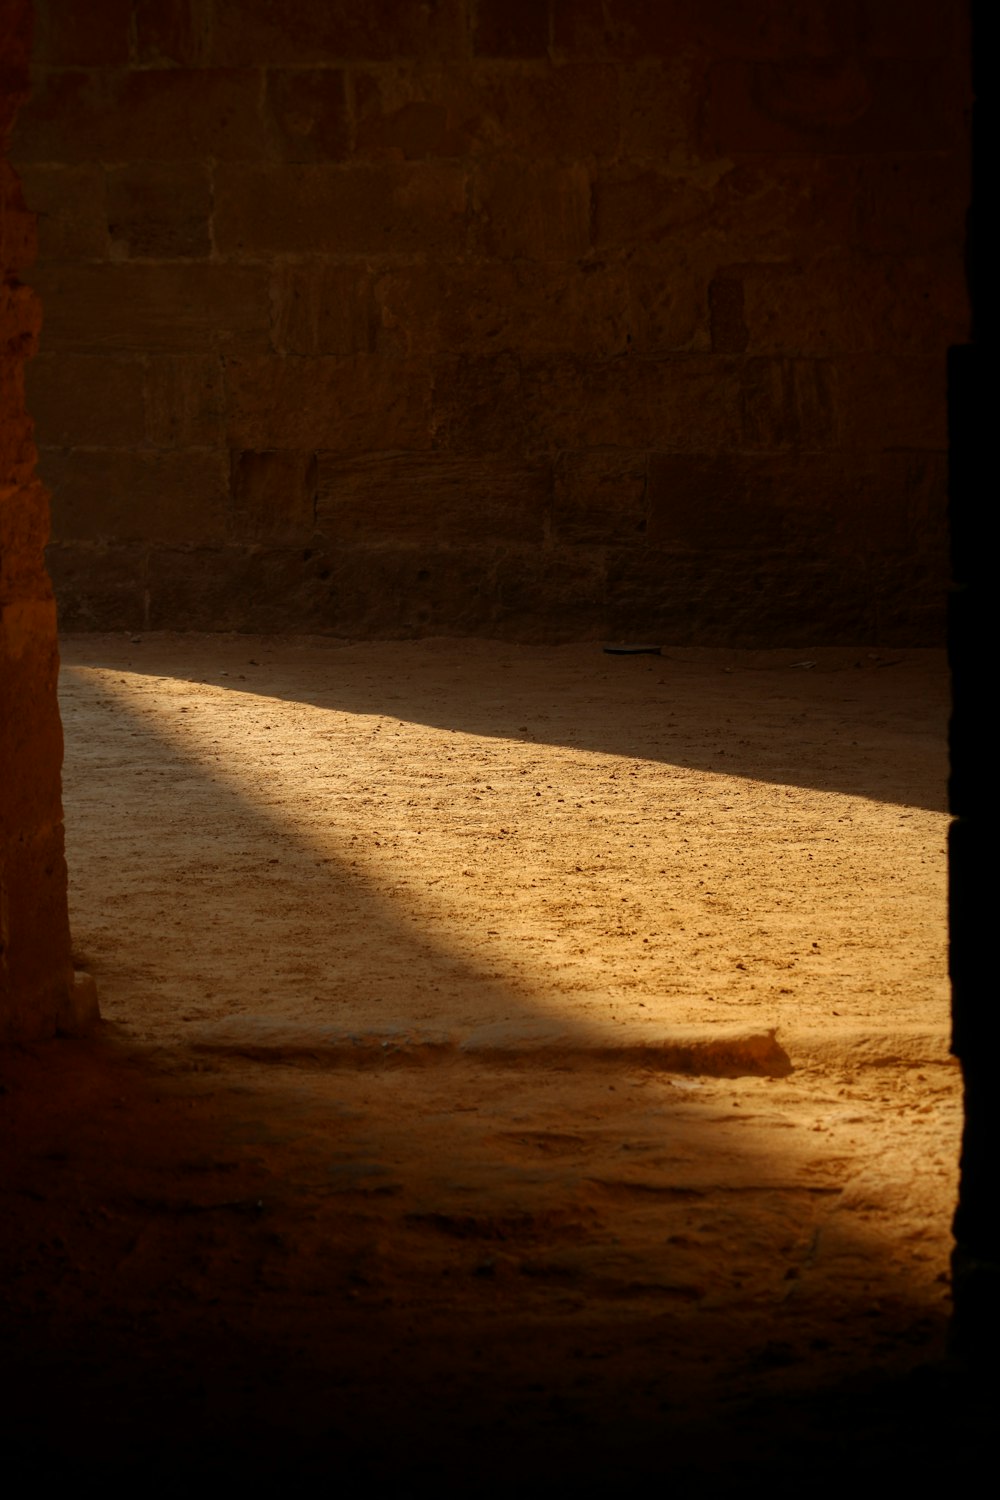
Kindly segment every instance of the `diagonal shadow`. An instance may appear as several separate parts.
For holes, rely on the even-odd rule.
[[[779,784],[804,787],[935,811],[946,811],[948,680],[943,652],[917,651],[878,654],[865,649],[825,648],[813,651],[668,650],[662,657],[608,655],[595,645],[544,648],[465,640],[457,662],[455,641],[369,642],[356,648],[320,638],[292,646],[256,637],[185,638],[149,636],[137,647],[125,638],[70,637],[69,653],[87,653],[91,662],[182,678],[186,650],[215,651],[220,668],[211,681],[270,697],[313,703],[355,714],[384,713],[406,721],[483,737],[564,746]],[[317,664],[321,664],[326,685],[317,687]],[[280,650],[280,667],[270,664]]]

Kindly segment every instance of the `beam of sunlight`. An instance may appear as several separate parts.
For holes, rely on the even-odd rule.
[[[204,1001],[184,1010],[192,1019],[225,1012],[250,991],[256,1011],[326,1019],[349,1011],[353,1025],[434,1024],[463,1033],[540,1012],[568,1026],[651,1035],[679,1025],[780,1027],[781,1033],[875,1027],[945,1029],[948,1008],[944,956],[944,814],[863,797],[577,747],[467,732],[201,682],[110,668],[64,667],[63,695],[113,719],[118,751],[105,736],[71,732],[70,771],[84,796],[88,777],[106,778],[102,797],[121,800],[118,819],[105,831],[104,876],[155,848],[160,882],[172,880],[185,914],[173,940],[189,950],[192,922],[202,924],[197,964]],[[159,758],[147,748],[129,770],[125,745],[150,732],[172,752]],[[233,809],[248,805],[267,820],[263,844]],[[102,918],[79,909],[84,928],[95,931]],[[129,870],[117,895],[129,901]]]

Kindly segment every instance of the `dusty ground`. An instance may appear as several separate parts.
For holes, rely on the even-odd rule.
[[[64,641],[65,791],[75,944],[101,989],[101,1037],[4,1059],[8,1326],[22,1371],[16,1433],[27,1468],[88,1464],[144,1475],[151,1461],[252,1475],[456,1476],[472,1460],[502,1474],[694,1476],[725,1488],[758,1461],[779,1487],[820,1449],[898,1477],[903,1455],[917,1474],[975,1434],[974,1409],[941,1364],[960,1116],[959,1082],[949,1056],[945,940],[946,667],[935,652],[670,652],[661,657],[451,641],[354,645],[241,637],[84,637]],[[75,1396],[56,1436],[31,1403],[71,1387]]]

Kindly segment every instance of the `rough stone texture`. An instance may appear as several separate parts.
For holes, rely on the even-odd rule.
[[[39,219],[45,334],[28,382],[46,477],[56,494],[54,571],[63,618],[77,626],[297,629],[350,635],[482,631],[528,639],[637,633],[693,642],[943,641],[947,560],[944,543],[945,349],[968,333],[961,246],[966,198],[967,43],[963,6],[815,0],[740,5],[724,0],[212,0],[96,0],[85,9],[39,0],[34,95],[19,119],[14,152]]]
[[[48,500],[34,474],[35,454],[31,423],[24,406],[23,365],[35,350],[42,313],[36,295],[18,280],[34,253],[34,216],[26,209],[18,180],[4,160],[0,173],[0,1042],[44,1037],[73,1022],[73,978],[67,908],[60,778],[62,735],[55,694],[58,665],[55,606],[42,552],[48,535]],[[31,18],[27,0],[8,0],[0,14],[0,158],[5,156],[12,121],[27,92]]]

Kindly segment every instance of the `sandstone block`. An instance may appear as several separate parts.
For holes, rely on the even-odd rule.
[[[661,243],[664,239],[675,237],[682,228],[706,221],[712,212],[711,198],[703,188],[687,179],[651,169],[639,169],[630,166],[599,173],[594,184],[594,241],[597,249],[638,249]]]
[[[301,355],[354,354],[371,352],[374,342],[374,311],[372,303],[371,276],[366,266],[330,264],[325,258],[276,267],[273,298],[275,347],[281,352]]]
[[[0,280],[0,359],[28,360],[36,352],[41,321],[41,311],[37,295],[31,287],[12,278]]]
[[[461,8],[457,0],[398,0],[390,7],[360,4],[355,0],[327,0],[323,5],[311,0],[215,0],[210,56],[215,62],[251,66],[327,64],[349,59],[392,60],[399,57],[447,54],[454,50],[461,34]]]
[[[89,542],[55,542],[47,548],[46,561],[58,599],[60,628],[64,630],[120,630],[134,631],[148,627],[146,605],[148,547],[144,544],[121,546]]]
[[[61,541],[92,541],[122,543],[158,542],[207,544],[223,538],[229,485],[228,465],[224,454],[201,451],[153,452],[134,449],[78,450],[65,454],[48,451],[41,456],[40,471],[52,494],[53,535]]]
[[[158,548],[150,558],[150,627],[212,630],[279,631],[287,628],[289,609],[306,630],[364,638],[397,638],[459,631],[470,634],[488,633],[493,610],[493,552],[474,549],[379,547],[358,546],[333,554],[321,550],[231,547],[193,552]]]
[[[462,545],[502,541],[541,542],[545,531],[551,500],[551,472],[548,465],[482,457],[454,457],[440,454],[374,453],[348,460],[325,454],[320,454],[315,525],[321,534],[337,544],[396,542]]]
[[[20,168],[26,199],[30,207],[38,216],[39,257],[43,263],[88,261],[105,257],[108,251],[107,214],[104,173],[96,166],[28,166]]]
[[[742,281],[745,299],[744,315],[750,352],[813,356],[866,352],[917,353],[937,351],[968,338],[968,311],[964,267],[955,252],[937,257],[828,257],[807,265],[763,266],[751,268]]]
[[[437,362],[435,373],[434,424],[437,445],[459,451],[547,453],[591,447],[670,448],[695,452],[732,448],[739,440],[739,374],[730,362],[697,356],[658,361],[629,357],[614,360],[586,361],[565,357],[537,358],[520,362],[510,355],[490,358],[461,357]]]
[[[559,642],[600,637],[605,631],[605,556],[603,548],[579,546],[569,549],[540,548],[511,550],[501,555],[496,566],[495,630],[506,639]]]
[[[824,450],[836,446],[840,435],[837,398],[839,366],[830,361],[753,358],[746,360],[741,367],[740,396],[743,446],[749,450],[795,448]]]
[[[16,814],[21,836],[4,839],[3,893],[5,908],[6,947],[3,979],[6,992],[0,1012],[0,1038],[22,1042],[52,1037],[73,977],[66,903],[66,869],[58,791],[42,805],[21,804]],[[58,772],[52,784],[58,790]]]
[[[31,276],[45,309],[42,350],[97,353],[205,351],[206,347],[224,349],[268,348],[269,292],[267,268],[203,263],[122,265],[103,264],[38,268]]]
[[[726,154],[756,153],[883,152],[942,150],[957,145],[963,126],[952,106],[947,77],[938,65],[895,60],[839,58],[793,63],[750,63],[734,60],[718,61],[711,69],[705,144]]]
[[[430,447],[430,370],[420,364],[389,361],[372,356],[308,358],[233,357],[227,361],[229,446],[243,450],[291,449],[359,452]]]
[[[704,254],[694,246],[691,253],[661,251],[659,255],[646,258],[630,257],[627,269],[630,346],[634,353],[655,357],[684,351],[705,352],[710,348],[709,315],[709,284],[715,261],[710,251]]]
[[[873,638],[874,609],[870,586],[854,560],[835,566],[822,557],[786,557],[779,551],[752,552],[736,550],[707,554],[680,555],[668,549],[610,551],[607,564],[608,634],[617,637],[654,637],[676,644],[767,647],[797,639],[819,644],[851,644]]]
[[[299,451],[272,451],[232,453],[232,493],[230,531],[232,540],[241,542],[276,541],[287,545],[309,539],[317,529],[317,465],[315,455]]]
[[[43,570],[43,550],[49,535],[49,502],[44,487],[30,472],[23,483],[14,483],[7,479],[0,487],[0,602],[7,603],[50,597],[51,591]]]
[[[390,269],[377,276],[374,285],[377,325],[377,348],[393,354],[480,352],[518,349],[526,353],[571,352],[606,355],[624,352],[628,346],[630,315],[627,279],[622,267],[563,265],[524,261],[475,260],[448,265],[434,262]]]
[[[4,662],[4,679],[0,687],[1,701],[6,712],[0,720],[0,755],[5,771],[0,793],[0,824],[6,832],[18,826],[30,837],[30,821],[35,820],[38,831],[59,820],[59,778],[62,756],[62,738],[55,692],[58,660],[55,637],[55,604],[47,587],[44,596],[3,602],[0,606],[0,657]],[[35,556],[36,569],[41,570],[41,554]]]
[[[543,61],[521,69],[478,69],[473,76],[476,97],[483,109],[478,135],[484,149],[497,148],[533,159],[543,151],[546,157],[574,161],[615,156],[618,152],[622,106],[618,70],[610,64],[582,61],[555,66]]]
[[[947,425],[945,351],[936,356],[856,355],[837,361],[837,377],[843,446],[873,450],[900,449],[943,451],[947,448]]]
[[[146,258],[159,259],[208,257],[210,250],[211,191],[208,166],[199,162],[143,163],[107,169],[106,184],[109,246],[111,259]]]
[[[869,568],[874,620],[872,638],[879,644],[908,648],[919,647],[940,647],[947,639],[947,608],[951,583],[946,562],[941,553],[915,554],[909,548],[904,552],[883,555],[875,559]]]
[[[363,638],[404,638],[451,633],[474,635],[491,633],[495,604],[495,548],[407,546],[352,547],[336,558],[328,583],[327,630]]]
[[[35,213],[28,208],[25,201],[20,180],[8,161],[0,161],[0,265],[8,274],[22,271],[34,261],[37,253],[37,229]]]
[[[169,448],[222,447],[224,442],[224,399],[222,362],[218,354],[192,354],[172,355],[156,354],[145,359],[145,440],[154,447]]]
[[[129,40],[132,0],[102,0],[97,4],[83,6],[61,0],[36,0],[34,60],[50,67],[93,67],[127,65],[129,58]]]
[[[952,249],[963,237],[965,214],[970,195],[969,164],[964,151],[906,157],[877,157],[857,163],[858,243],[864,250],[897,255],[911,255]]]
[[[859,14],[858,37],[861,50],[869,56],[932,61],[961,53],[967,42],[968,8],[941,5],[938,0],[863,0]]]
[[[211,17],[211,0],[134,0],[136,49],[136,59],[141,66],[198,66],[207,62]]]
[[[413,69],[396,68],[391,72],[357,72],[354,76],[356,128],[356,150],[359,156],[406,161],[461,156],[473,148],[477,137],[477,112],[468,99],[468,90],[462,87],[466,76],[460,73],[454,81],[436,71],[428,75]]]
[[[546,56],[549,45],[549,23],[548,8],[534,0],[479,0],[474,12],[473,37],[473,49],[478,55],[500,57],[523,57]]]
[[[485,254],[545,261],[573,261],[585,255],[590,247],[590,185],[588,172],[582,165],[562,166],[513,160],[496,162],[479,174],[475,191],[480,220],[478,237]]]
[[[792,5],[745,5],[726,0],[697,0],[690,8],[692,34],[709,50],[717,55],[750,59],[801,59],[811,57],[826,58],[851,52],[857,44],[858,36],[855,7],[841,4],[838,0],[798,0]]]
[[[654,59],[640,59],[621,76],[621,95],[622,155],[626,161],[641,161],[649,157],[659,164],[696,137],[698,116],[704,91],[707,62],[701,54],[684,51],[680,55]]]
[[[343,72],[336,69],[270,69],[266,73],[266,114],[272,153],[285,162],[316,162],[340,160],[349,155],[350,137]]]
[[[308,253],[349,254],[425,252],[430,253],[462,253],[466,236],[466,193],[464,169],[447,163],[362,164],[346,167],[315,165],[221,167],[216,170],[215,240],[222,254]]]
[[[544,140],[547,157],[576,159],[614,155],[618,148],[620,107],[617,71],[612,65],[581,63],[557,66],[541,61],[517,69],[489,64],[438,66],[412,64],[354,73],[358,154],[399,159],[477,155],[499,151],[536,157]]]
[[[211,158],[223,161],[256,160],[264,153],[265,129],[258,110],[259,75],[251,70],[192,68],[151,68],[127,71],[41,71],[28,105],[21,111],[11,149],[15,161],[63,164]]]
[[[712,348],[715,353],[738,354],[745,352],[750,338],[745,315],[745,293],[742,279],[734,275],[720,275],[713,279],[708,290]]]
[[[559,54],[632,58],[672,56],[691,39],[691,28],[685,5],[669,0],[552,0],[554,49]]]
[[[696,226],[706,251],[711,250],[717,260],[723,254],[727,264],[811,257],[828,252],[831,245],[852,245],[856,234],[857,200],[857,162],[848,156],[802,157],[784,155],[737,162],[719,178],[711,192],[711,215],[703,226]],[[691,231],[685,231],[685,241],[690,241]]]
[[[0,426],[0,481],[7,487],[16,487],[30,482],[34,458],[34,447],[32,439],[32,423],[26,412],[25,399],[25,362],[20,356],[0,356],[0,411],[5,413],[6,419]]]
[[[670,360],[650,360],[634,357],[579,366],[534,361],[526,370],[525,386],[529,407],[538,411],[547,441],[562,449],[593,446],[625,446],[700,452],[732,448],[738,440],[737,400],[738,376],[731,362],[690,354]]]
[[[28,366],[26,387],[28,406],[35,421],[37,442],[43,447],[108,446],[142,445],[145,433],[142,364],[137,357],[59,354],[41,355]]]
[[[648,522],[647,479],[649,456],[643,451],[603,448],[561,453],[555,464],[552,524],[555,543],[573,545],[644,545]]]

